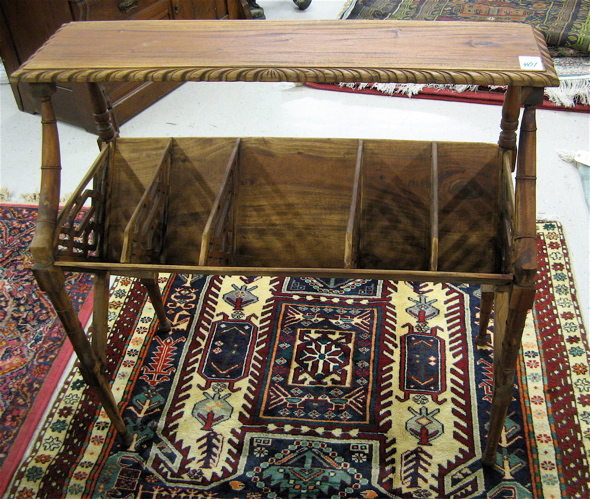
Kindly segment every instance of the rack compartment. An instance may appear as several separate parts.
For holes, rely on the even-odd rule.
[[[103,214],[98,259],[109,262],[276,268],[351,268],[498,273],[503,272],[505,209],[501,209],[503,189],[501,155],[497,145],[476,143],[337,139],[261,138],[182,138],[118,139],[112,144],[108,159],[99,163],[105,172],[94,177],[107,179],[102,208],[94,208],[94,212]]]

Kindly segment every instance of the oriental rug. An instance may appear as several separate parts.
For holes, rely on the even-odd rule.
[[[548,46],[556,53],[571,55],[574,51],[590,52],[590,0],[549,1],[543,2],[532,0],[505,0],[501,2],[493,2],[482,0],[354,0],[348,2],[341,17],[348,19],[373,19],[447,21],[478,21],[521,22],[537,27],[544,35]]]
[[[341,15],[342,19],[389,19],[398,20],[523,22],[535,26],[544,34],[560,80],[560,87],[546,89],[543,108],[583,112],[590,112],[590,0],[574,0],[562,2],[536,2],[528,0],[511,0],[504,2],[493,2],[477,0],[456,1],[436,0],[350,0],[346,5]],[[343,86],[344,90],[352,89],[357,92],[412,96],[423,98],[492,104],[502,103],[504,90],[500,87],[482,87],[462,85],[375,84],[357,84]],[[338,89],[337,85],[311,85],[323,89]]]
[[[31,273],[32,259],[27,249],[32,238],[38,208],[28,206],[0,205],[0,436],[0,496],[7,485],[12,474],[16,469],[69,359],[72,351],[69,342],[65,342],[65,333],[45,296],[41,293]],[[91,309],[85,306],[92,287],[92,282],[87,276],[79,275],[68,279],[67,288],[76,308],[80,312],[82,321],[86,321]]]
[[[160,283],[174,327],[170,333],[157,333],[153,310],[135,280],[117,277],[111,291],[108,365],[114,390],[134,439],[130,449],[122,449],[107,419],[75,369],[67,375],[11,485],[10,498],[22,499],[37,497],[289,499],[388,498],[589,498],[590,386],[588,347],[579,312],[563,234],[558,223],[544,222],[538,224],[541,267],[536,308],[528,321],[518,368],[517,387],[494,468],[483,469],[479,460],[485,440],[491,394],[492,348],[475,346],[480,291],[477,286],[344,279],[245,277],[191,275],[161,276]]]
[[[505,97],[505,88],[495,88],[472,86],[405,84],[353,83],[337,84],[308,83],[305,85],[315,89],[375,95],[385,95],[389,96],[471,103],[473,104],[502,105]],[[581,94],[576,90],[575,95],[568,92],[563,93],[560,89],[556,89],[560,96],[550,99],[546,95],[541,105],[537,106],[538,109],[584,113],[590,113],[590,104],[581,104],[579,101],[590,102],[590,86]]]

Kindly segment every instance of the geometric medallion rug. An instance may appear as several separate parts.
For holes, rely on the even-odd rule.
[[[67,372],[9,489],[10,497],[22,499],[34,497],[288,499],[395,498],[589,498],[590,384],[588,347],[577,304],[567,251],[559,224],[539,222],[540,273],[535,311],[528,320],[518,367],[515,394],[498,451],[498,464],[486,470],[479,462],[485,442],[491,394],[492,348],[475,346],[479,309],[479,286],[343,279],[176,275],[161,275],[160,284],[174,328],[168,333],[157,332],[153,310],[135,279],[115,278],[111,289],[108,365],[115,394],[134,439],[129,450],[121,447],[105,414],[83,382],[76,367]]]
[[[72,350],[62,327],[45,295],[40,292],[31,272],[32,259],[28,250],[35,228],[37,208],[30,206],[0,205],[0,441],[0,496],[7,481],[18,465],[36,427],[70,358]],[[86,275],[76,275],[68,278],[65,284],[83,323],[87,321],[91,309],[86,306],[92,289],[92,280]]]

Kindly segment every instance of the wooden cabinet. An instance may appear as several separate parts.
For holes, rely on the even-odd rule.
[[[249,17],[247,2],[239,0],[0,0],[0,54],[9,75],[23,63],[65,23],[73,21],[123,20],[235,19]],[[151,82],[133,83],[103,83],[106,96],[112,107],[116,124],[121,125],[179,85],[171,82],[155,86]],[[96,133],[96,125],[92,117],[90,98],[86,85],[63,82],[58,84],[58,90],[53,99],[57,119],[80,126],[92,133]],[[13,84],[12,89],[19,109],[31,113],[40,113],[39,101],[32,94],[28,84]]]

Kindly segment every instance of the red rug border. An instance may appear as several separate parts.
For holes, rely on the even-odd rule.
[[[0,498],[4,496],[14,474],[18,468],[25,453],[49,404],[63,374],[73,354],[73,348],[71,343],[66,337],[64,343],[39,390],[28,416],[19,431],[12,448],[4,461],[0,466]],[[94,290],[92,288],[78,314],[83,327],[87,326],[92,314]],[[2,202],[0,204],[11,207],[34,208],[39,206],[36,202],[31,204]]]
[[[38,202],[26,203],[24,202],[20,203],[16,203],[8,201],[0,201],[0,205],[17,208],[36,208],[40,207]]]
[[[486,92],[480,91],[474,92],[470,91],[458,92],[448,90],[424,87],[420,92],[410,97],[403,94],[389,94],[372,88],[356,89],[329,83],[325,84],[321,83],[306,83],[305,85],[315,89],[335,91],[350,93],[376,95],[391,97],[401,97],[432,100],[437,100],[470,103],[490,105],[502,105],[504,98],[504,94],[500,92]],[[580,113],[590,113],[590,105],[577,105],[573,107],[565,107],[557,105],[545,98],[542,105],[538,106],[538,109],[573,112]]]
[[[0,468],[0,497],[3,497],[11,481],[14,474],[18,468],[31,441],[41,421],[65,370],[74,352],[71,342],[66,338],[63,345],[50,370],[31,408],[29,414],[19,432],[11,451]],[[92,289],[79,313],[79,319],[85,328],[92,314],[92,303],[94,292]]]

